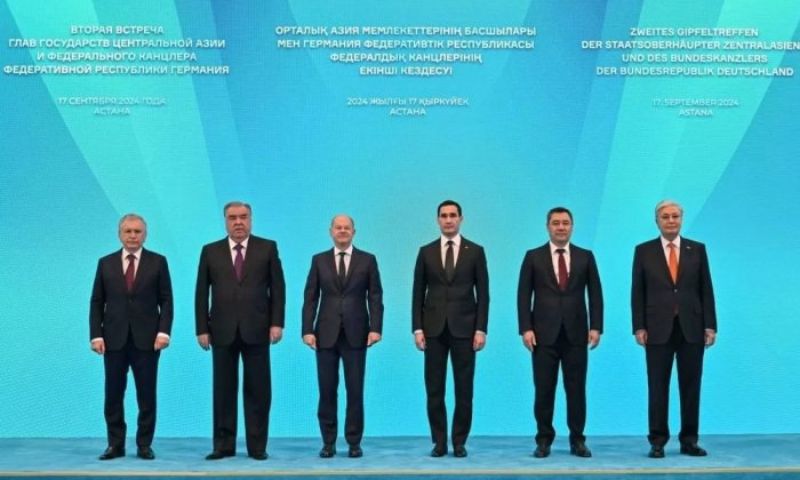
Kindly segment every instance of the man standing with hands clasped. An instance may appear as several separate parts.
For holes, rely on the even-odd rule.
[[[266,460],[271,392],[270,345],[280,341],[283,333],[285,300],[285,282],[277,247],[274,241],[251,235],[252,210],[249,204],[241,202],[230,202],[223,208],[227,237],[204,246],[200,257],[196,288],[196,332],[199,345],[205,350],[212,349],[213,367],[213,451],[206,456],[206,460],[217,460],[235,455],[237,431],[237,412],[240,356],[243,366],[243,396],[246,444],[248,455],[255,460]]]
[[[147,460],[156,458],[151,446],[154,435],[156,419],[157,366],[161,351],[169,346],[173,314],[173,300],[171,282],[166,257],[142,248],[148,232],[144,218],[136,214],[126,214],[119,221],[118,234],[123,248],[99,260],[90,303],[90,332],[91,350],[103,356],[105,372],[105,399],[104,412],[107,425],[108,447],[98,459],[107,460],[125,456],[126,426],[124,414],[124,394],[126,389],[128,368],[132,370],[136,388],[139,411],[136,438],[138,457]]]
[[[592,457],[591,452],[585,443],[584,429],[586,418],[586,395],[585,391],[588,361],[587,345],[593,350],[599,343],[603,328],[603,303],[601,283],[593,253],[570,243],[573,226],[572,214],[567,208],[557,207],[548,211],[546,223],[550,241],[543,246],[527,251],[521,268],[518,289],[518,308],[519,330],[524,346],[532,352],[533,374],[535,389],[534,415],[537,423],[536,446],[533,455],[539,459],[549,456],[555,432],[552,424],[559,366],[561,365],[567,408],[567,423],[569,428],[570,454],[580,457]],[[587,296],[589,301],[588,316],[586,302]]]
[[[363,395],[367,348],[381,340],[383,309],[381,281],[375,256],[352,246],[355,229],[353,219],[346,215],[337,215],[331,220],[330,233],[335,247],[313,256],[305,287],[302,320],[303,342],[316,352],[319,392],[318,416],[323,444],[318,456],[331,459],[336,453],[337,421],[337,393],[339,381],[339,362],[343,363],[347,400],[344,432],[350,459],[364,455],[360,445],[364,427]]]
[[[670,379],[673,364],[676,360],[681,412],[680,453],[691,456],[707,456],[707,451],[698,445],[700,394],[704,349],[715,345],[717,326],[714,296],[709,264],[704,244],[680,236],[683,214],[683,208],[675,201],[665,200],[658,203],[655,210],[655,219],[661,236],[636,246],[633,263],[631,300],[633,331],[637,343],[645,348],[648,384],[648,405],[650,458],[661,458],[665,456],[664,447],[669,438],[668,409]]]
[[[487,263],[483,247],[468,240],[460,235],[460,225],[463,219],[460,204],[447,199],[437,207],[438,224],[441,232],[440,238],[420,248],[414,272],[412,307],[412,328],[416,347],[424,352],[425,382],[427,397],[427,411],[433,444],[430,456],[441,457],[447,454],[447,415],[445,403],[445,391],[448,355],[451,355],[455,393],[455,407],[451,435],[454,457],[467,457],[466,443],[472,423],[473,391],[476,353],[485,347],[488,321],[489,299],[489,284]]]

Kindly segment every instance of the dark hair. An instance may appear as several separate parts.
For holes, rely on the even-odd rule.
[[[555,207],[549,210],[547,216],[547,222],[548,224],[551,219],[552,215],[558,213],[566,213],[569,217],[571,222],[572,220],[573,222],[573,217],[571,211],[564,207],[562,207],[558,206],[560,207]]]
[[[437,218],[440,213],[442,208],[442,207],[449,206],[455,206],[457,210],[459,217],[463,216],[462,215],[462,211],[461,207],[456,201],[452,200],[445,200],[438,205],[437,210]]]
[[[226,204],[225,205],[223,209],[223,216],[227,216],[227,211],[229,208],[236,207],[245,207],[251,215],[252,213],[252,209],[250,205],[248,203],[240,201],[231,201]]]

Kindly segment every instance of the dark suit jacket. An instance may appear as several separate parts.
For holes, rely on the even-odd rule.
[[[129,294],[124,275],[121,249],[104,257],[99,260],[90,301],[90,339],[102,337],[108,350],[115,351],[123,348],[127,340],[129,331],[132,332],[134,344],[138,350],[153,350],[156,336],[160,332],[170,335],[173,317],[173,302],[171,281],[166,258],[156,253],[142,249],[133,289]]]
[[[648,331],[648,344],[665,344],[670,338],[674,321],[676,304],[680,324],[687,342],[695,343],[704,341],[704,329],[717,329],[713,289],[705,246],[701,243],[681,237],[678,275],[676,284],[672,281],[660,237],[637,246],[634,255],[631,299],[633,331],[644,329]]]
[[[369,331],[381,333],[383,313],[382,288],[376,258],[372,254],[353,248],[349,266],[344,285],[339,284],[334,249],[332,248],[313,256],[304,291],[304,302],[302,310],[302,334],[315,334],[320,348],[330,348],[336,343],[340,329],[344,328],[345,334],[350,345],[354,347],[365,347]]]
[[[520,335],[527,330],[534,330],[538,344],[551,345],[556,343],[562,324],[571,345],[586,345],[588,341],[588,332],[589,328],[603,332],[603,301],[601,284],[595,260],[591,251],[570,244],[570,263],[568,284],[564,292],[559,287],[553,265],[549,242],[543,246],[530,250],[526,254],[521,268],[518,289],[518,318]],[[586,300],[587,292],[589,301],[588,322]],[[533,306],[531,309],[531,297],[533,293]]]
[[[420,248],[416,263],[414,274],[412,308],[412,331],[423,330],[425,337],[435,337],[442,333],[446,323],[451,334],[457,338],[473,337],[477,329],[488,333],[489,289],[487,262],[483,248],[462,236],[453,281],[447,281],[442,261],[440,238]]]
[[[251,235],[245,253],[242,280],[237,281],[227,237],[204,246],[201,252],[197,277],[195,307],[197,335],[210,333],[212,345],[228,346],[235,340],[237,327],[245,344],[268,344],[270,326],[284,326],[285,292],[284,277],[276,242]],[[209,288],[211,292],[211,304],[209,310]]]

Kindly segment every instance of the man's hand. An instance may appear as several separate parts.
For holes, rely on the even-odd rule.
[[[379,342],[380,342],[382,337],[380,333],[374,332],[369,332],[367,340],[367,347],[370,347]]]
[[[100,355],[102,355],[106,352],[104,340],[101,338],[91,341],[91,342],[90,346],[91,350]]]
[[[640,329],[635,332],[635,337],[636,341],[639,345],[643,346],[647,345],[648,333],[646,329]]]
[[[486,334],[482,332],[475,332],[473,339],[473,349],[476,353],[481,350],[485,347],[486,343]]]
[[[426,349],[426,341],[423,333],[419,332],[414,334],[414,338],[415,344],[418,350],[423,351]]]
[[[278,326],[273,326],[271,327],[270,328],[270,342],[273,344],[277,344],[282,339],[283,333],[283,328]]]
[[[600,332],[597,330],[593,329],[589,331],[588,338],[588,342],[590,350],[595,348],[599,345],[601,336]]]
[[[715,330],[711,329],[705,329],[705,338],[704,336],[705,344],[705,348],[709,348],[715,344],[716,338],[717,335]]]
[[[535,333],[531,330],[526,330],[528,331],[523,332],[522,339],[523,344],[528,351],[533,351],[533,349],[537,344]]]
[[[302,341],[313,350],[317,350],[316,337],[314,334],[307,334],[302,336]]]
[[[197,336],[198,343],[202,349],[206,351],[210,349],[210,344],[211,338],[210,334],[201,334]]]
[[[156,336],[154,344],[154,350],[159,351],[164,349],[168,347],[170,343],[170,338],[165,335],[160,334]]]

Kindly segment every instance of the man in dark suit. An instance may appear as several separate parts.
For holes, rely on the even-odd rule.
[[[441,457],[447,454],[447,416],[445,404],[445,391],[448,355],[452,355],[452,364],[455,393],[455,408],[451,435],[454,457],[467,457],[465,445],[471,428],[473,392],[476,352],[484,348],[488,323],[489,287],[486,256],[482,247],[462,237],[459,232],[463,217],[460,204],[447,199],[438,206],[437,213],[441,237],[419,249],[414,274],[412,308],[412,326],[416,347],[424,352],[427,410],[433,445],[431,456]]]
[[[538,458],[548,457],[556,433],[552,424],[559,365],[561,365],[567,405],[567,423],[569,428],[570,453],[579,457],[591,457],[591,452],[585,445],[584,429],[586,416],[586,398],[585,389],[588,361],[587,346],[593,349],[598,345],[603,328],[603,304],[601,283],[593,253],[570,243],[573,226],[572,214],[567,208],[555,207],[548,212],[547,225],[550,241],[541,247],[528,251],[522,264],[518,288],[518,308],[519,330],[524,345],[532,354],[535,394],[534,413],[537,423],[536,448],[533,455]],[[586,301],[587,295],[589,300],[588,319]]]
[[[90,302],[90,335],[91,349],[104,357],[105,381],[105,395],[104,414],[107,425],[108,447],[98,459],[107,460],[125,456],[126,426],[124,415],[124,399],[128,369],[132,370],[136,387],[139,410],[136,439],[138,457],[147,460],[156,458],[151,446],[155,430],[156,414],[157,367],[161,349],[168,348],[173,317],[173,300],[170,276],[166,258],[158,254],[141,248],[147,236],[146,223],[140,215],[126,214],[119,222],[119,238],[124,248],[99,259]]]
[[[271,400],[270,345],[281,340],[284,323],[285,284],[276,242],[251,235],[251,206],[241,202],[230,202],[223,208],[228,237],[204,246],[200,257],[196,289],[196,332],[199,345],[206,350],[212,347],[213,367],[213,450],[205,459],[216,460],[235,455],[237,428],[237,412],[239,357],[243,365],[243,397],[247,450],[250,457],[257,460],[267,460],[268,423]],[[209,288],[212,302],[209,309]]]
[[[313,256],[305,287],[302,314],[302,338],[304,343],[316,351],[319,392],[318,416],[323,445],[319,455],[323,458],[332,458],[336,452],[335,444],[337,435],[337,396],[340,358],[343,365],[347,398],[344,434],[348,445],[348,456],[352,458],[362,457],[363,453],[360,445],[364,426],[363,394],[367,348],[381,340],[383,310],[381,281],[375,256],[353,247],[352,242],[355,231],[353,219],[345,215],[337,215],[331,222],[330,232],[335,247]]]
[[[631,301],[633,330],[637,343],[645,347],[648,379],[649,457],[664,458],[664,446],[669,439],[668,408],[670,378],[673,364],[676,359],[681,410],[680,453],[692,456],[704,456],[708,453],[698,445],[700,394],[704,347],[710,347],[715,343],[717,327],[714,296],[709,264],[704,244],[680,236],[683,208],[675,202],[666,200],[656,206],[656,222],[661,233],[660,237],[636,246],[633,260]]]

